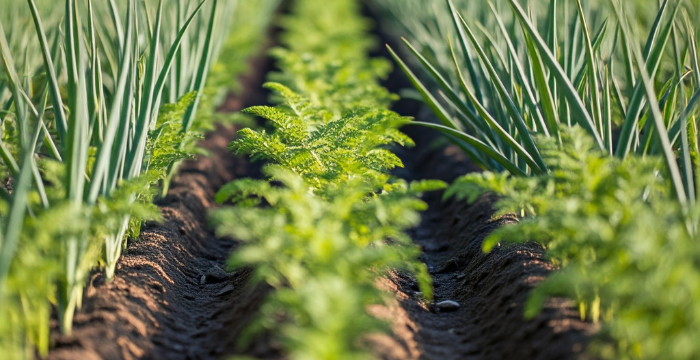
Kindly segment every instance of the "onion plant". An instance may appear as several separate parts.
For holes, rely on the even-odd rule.
[[[12,92],[4,108],[14,110],[14,119],[3,118],[4,122],[14,122],[19,139],[30,139],[34,142],[21,148],[21,156],[44,156],[44,150],[49,158],[64,164],[64,198],[58,201],[70,204],[71,213],[90,217],[100,196],[108,198],[122,182],[139,178],[142,172],[148,170],[143,167],[148,131],[155,127],[161,91],[182,37],[202,5],[195,9],[180,31],[163,63],[158,61],[162,19],[162,3],[158,9],[154,26],[149,32],[148,56],[143,61],[138,40],[141,35],[137,22],[140,10],[135,1],[129,2],[124,23],[113,5],[111,9],[115,28],[120,29],[114,42],[99,35],[96,29],[92,2],[88,2],[87,17],[85,24],[75,1],[65,1],[64,36],[59,55],[52,54],[48,41],[49,33],[44,28],[35,3],[30,0],[26,3],[31,11],[43,63],[39,69],[25,69],[43,73],[45,81],[39,83],[39,97],[34,94],[35,89],[20,78],[15,71],[8,46],[2,48],[7,81]],[[88,255],[97,253],[89,229],[60,238],[60,261],[62,269],[57,279],[57,302],[63,330],[69,332],[73,311],[79,304],[87,271],[96,262]],[[124,209],[109,209],[113,215],[100,225],[104,236],[104,258],[108,278],[112,278],[129,220],[129,212]],[[33,171],[36,187],[44,208],[52,207],[45,192],[41,171],[35,166]],[[112,74],[102,71],[102,54],[109,52],[117,54]],[[64,56],[65,81],[60,81],[54,65]],[[36,144],[40,135],[47,138],[50,146],[47,150]],[[44,117],[50,98],[52,121],[48,125]],[[14,155],[3,146],[3,158],[10,164]],[[9,248],[4,266],[8,268],[14,251]],[[138,193],[126,195],[134,200]],[[38,127],[40,131],[31,133],[33,127]],[[0,42],[7,43],[4,33]]]
[[[562,127],[579,125],[586,129],[601,150],[623,159],[632,153],[644,155],[660,154],[664,156],[679,203],[695,203],[696,191],[691,162],[697,152],[694,114],[700,100],[696,28],[691,20],[692,6],[681,1],[665,1],[661,3],[653,23],[640,47],[637,26],[631,26],[619,2],[611,1],[609,6],[589,9],[581,2],[551,0],[542,4],[548,11],[540,13],[525,8],[518,1],[508,0],[506,10],[501,2],[489,5],[489,14],[483,15],[492,27],[465,19],[453,2],[447,1],[441,9],[441,19],[450,19],[453,29],[444,41],[452,63],[450,68],[435,61],[405,40],[408,50],[416,60],[410,67],[392,50],[393,55],[427,104],[434,110],[441,124],[416,123],[441,130],[463,148],[484,169],[506,170],[515,175],[539,175],[548,171],[532,135],[537,134],[558,138]]]
[[[29,358],[35,345],[41,355],[48,351],[48,325],[51,300],[56,306],[63,332],[70,332],[74,311],[79,308],[86,278],[90,269],[99,264],[104,265],[106,278],[111,281],[128,234],[137,235],[141,220],[158,216],[151,203],[157,183],[165,189],[177,163],[192,152],[201,126],[197,124],[196,112],[211,67],[226,39],[238,2],[234,0],[216,0],[164,2],[114,1],[80,3],[75,0],[64,1],[64,12],[56,11],[54,2],[28,0],[3,4],[0,19],[0,138],[1,174],[6,186],[1,190],[0,285],[0,344],[15,358]],[[258,6],[266,6],[275,2],[257,1]]]

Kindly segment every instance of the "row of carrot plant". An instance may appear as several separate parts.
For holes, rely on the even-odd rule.
[[[608,359],[692,359],[700,356],[700,261],[699,208],[700,170],[697,120],[700,101],[700,57],[698,53],[697,3],[679,0],[661,0],[652,19],[628,18],[630,2],[546,1],[531,3],[528,9],[518,0],[479,4],[465,1],[445,1],[422,12],[423,1],[376,0],[381,10],[393,20],[393,30],[411,36],[395,59],[416,87],[412,95],[431,107],[439,123],[416,122],[420,125],[440,130],[487,172],[465,176],[454,183],[446,194],[470,201],[487,191],[503,195],[496,205],[500,212],[513,211],[524,217],[517,225],[501,228],[484,241],[484,251],[508,242],[536,241],[545,245],[548,257],[562,269],[543,282],[532,295],[525,315],[536,315],[547,296],[564,295],[577,302],[582,318],[602,322],[604,327],[589,351]]]
[[[5,181],[0,191],[0,342],[3,359],[23,359],[46,354],[49,347],[49,325],[52,307],[56,309],[61,329],[70,332],[74,312],[80,307],[87,275],[94,267],[103,267],[107,280],[111,280],[127,237],[138,237],[141,220],[158,218],[159,214],[151,202],[159,190],[165,191],[180,160],[191,157],[202,132],[209,128],[212,110],[223,89],[221,79],[206,87],[209,73],[232,80],[244,59],[238,56],[236,65],[217,66],[215,61],[222,50],[231,52],[230,46],[244,46],[250,54],[251,44],[260,39],[275,0],[259,0],[246,3],[230,0],[156,2],[126,1],[63,1],[63,11],[57,11],[55,0],[2,1],[0,8],[0,177]],[[236,31],[247,35],[247,40],[234,40]],[[201,107],[208,116],[196,112]],[[233,28],[234,38],[227,36]]]
[[[255,106],[244,111],[268,120],[263,130],[243,129],[231,146],[235,151],[266,162],[263,180],[242,179],[224,186],[217,196],[218,201],[235,204],[218,210],[210,216],[220,235],[232,235],[245,245],[234,253],[231,263],[233,267],[254,266],[257,280],[269,284],[273,289],[248,335],[269,330],[282,345],[284,353],[295,359],[354,359],[371,357],[366,335],[383,330],[387,325],[367,313],[368,306],[384,303],[385,295],[375,283],[391,269],[400,268],[416,274],[425,297],[431,299],[430,278],[423,263],[416,261],[420,251],[402,231],[420,221],[418,212],[427,206],[417,197],[421,192],[442,188],[445,184],[435,181],[408,183],[389,174],[390,170],[403,164],[387,147],[397,145],[410,146],[413,142],[398,129],[411,121],[386,109],[396,97],[378,84],[391,70],[387,59],[372,59],[367,56],[376,42],[368,34],[370,23],[360,15],[360,3],[355,0],[296,0],[290,14],[282,19],[281,47],[272,50],[281,71],[271,74],[267,88],[273,91],[273,100],[278,106]]]

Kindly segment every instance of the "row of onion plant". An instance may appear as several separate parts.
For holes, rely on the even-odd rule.
[[[0,343],[10,358],[30,358],[35,347],[41,355],[47,354],[49,344],[48,336],[51,305],[55,305],[62,331],[70,332],[74,312],[81,306],[83,290],[89,271],[98,265],[103,267],[108,280],[112,279],[127,236],[137,236],[142,219],[159,217],[151,202],[159,185],[164,191],[181,158],[190,157],[203,126],[196,116],[209,72],[228,36],[240,2],[233,0],[178,1],[172,2],[108,1],[102,2],[65,0],[61,11],[57,11],[55,2],[28,0],[3,3],[0,27],[0,107],[0,151],[5,186],[2,190],[2,224],[0,228]],[[255,1],[256,5],[268,7],[271,1]]]
[[[448,73],[406,40],[407,48],[415,57],[419,74],[429,74],[426,78],[415,74],[396,53],[391,52],[427,104],[433,109],[441,124],[422,124],[442,131],[452,138],[484,169],[506,170],[515,175],[536,175],[548,172],[532,135],[540,134],[557,138],[561,128],[578,125],[586,129],[603,151],[623,159],[633,153],[644,155],[663,155],[679,202],[695,204],[696,193],[691,162],[697,140],[694,130],[695,111],[700,103],[700,75],[698,71],[697,32],[692,20],[693,8],[681,1],[663,1],[640,48],[637,34],[630,25],[621,4],[611,1],[610,10],[603,8],[587,13],[582,2],[576,3],[549,1],[544,20],[537,24],[535,15],[516,1],[508,1],[512,11],[499,10],[494,4],[490,6],[493,30],[469,24],[452,3],[446,4],[443,16],[450,19],[455,30],[453,41],[445,40],[453,64]],[[589,18],[598,19],[594,25]]]

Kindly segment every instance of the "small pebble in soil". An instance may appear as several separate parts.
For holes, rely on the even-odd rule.
[[[201,285],[205,285],[206,283],[206,275],[202,275],[200,278],[199,283]]]
[[[205,274],[209,282],[212,283],[220,282],[226,280],[228,277],[228,273],[224,270],[218,266],[212,266]]]
[[[460,280],[466,277],[467,276],[463,273],[459,273],[454,277],[459,280]]]
[[[436,309],[441,312],[452,312],[457,310],[461,307],[460,306],[456,301],[450,300],[445,300],[435,304]]]
[[[217,296],[221,296],[231,292],[234,290],[234,286],[229,284],[220,290],[217,294]]]
[[[416,298],[422,299],[423,297],[423,293],[419,291],[414,291],[413,294]]]

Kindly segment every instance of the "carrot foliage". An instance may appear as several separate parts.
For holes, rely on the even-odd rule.
[[[366,312],[369,305],[384,304],[385,294],[375,286],[378,280],[393,269],[402,269],[415,274],[426,298],[431,299],[430,278],[424,264],[418,261],[419,250],[402,231],[419,223],[419,213],[427,205],[417,197],[423,192],[442,188],[446,185],[438,181],[406,182],[391,175],[389,171],[404,164],[391,150],[392,146],[410,146],[414,143],[398,129],[410,121],[386,109],[395,97],[379,85],[380,78],[387,74],[388,64],[385,60],[371,60],[367,55],[374,43],[367,38],[368,23],[359,14],[359,4],[353,0],[324,1],[318,0],[295,1],[292,14],[284,19],[283,48],[273,50],[281,69],[266,86],[273,91],[272,99],[278,106],[253,106],[244,112],[267,120],[268,129],[242,129],[231,147],[235,151],[266,162],[264,169],[265,180],[242,179],[224,186],[217,195],[217,201],[235,204],[214,212],[211,216],[219,234],[233,236],[246,244],[231,259],[232,267],[255,266],[255,277],[275,288],[248,334],[252,336],[262,330],[272,331],[292,359],[354,359],[370,357],[364,335],[386,329],[386,325]]]

